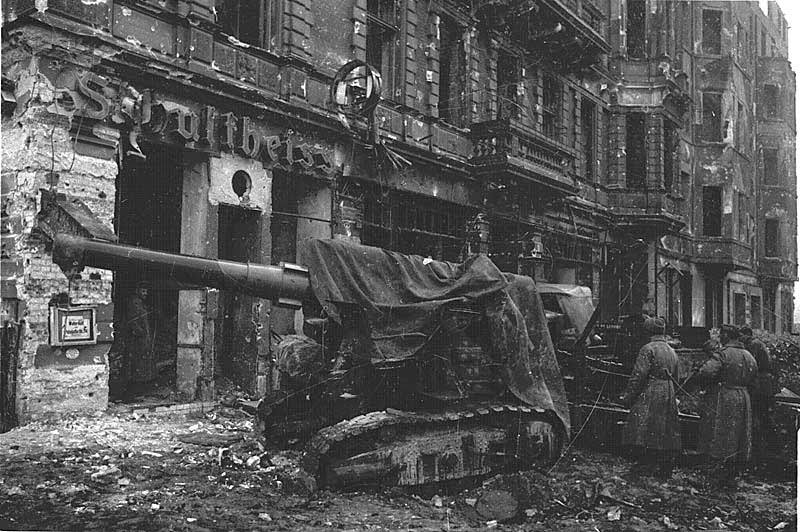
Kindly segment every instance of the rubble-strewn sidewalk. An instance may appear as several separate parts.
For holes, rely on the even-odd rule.
[[[748,475],[735,491],[710,488],[701,473],[684,467],[667,483],[630,474],[630,463],[619,457],[573,450],[550,470],[503,475],[456,493],[438,493],[432,490],[350,493],[313,492],[313,485],[298,467],[299,452],[266,449],[254,438],[251,415],[235,408],[221,408],[202,414],[107,414],[92,418],[71,418],[52,423],[34,423],[0,435],[0,529],[193,530],[460,530],[492,528],[514,530],[795,530],[796,489],[792,481],[774,482]]]

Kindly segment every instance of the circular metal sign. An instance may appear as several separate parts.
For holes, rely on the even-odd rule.
[[[363,61],[359,60],[353,60],[342,66],[336,74],[331,85],[331,100],[340,112],[351,114],[360,114],[365,115],[373,111],[380,99],[382,82],[380,74],[372,67]]]

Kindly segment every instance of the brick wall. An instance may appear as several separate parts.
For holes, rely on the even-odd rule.
[[[88,269],[71,286],[59,267],[52,262],[49,241],[36,230],[37,216],[41,206],[41,189],[48,188],[80,199],[110,228],[113,222],[117,165],[114,160],[103,160],[76,154],[69,136],[69,119],[50,113],[47,106],[51,103],[53,94],[44,76],[38,76],[30,99],[23,108],[17,108],[17,119],[4,118],[2,126],[3,187],[2,204],[3,228],[3,295],[12,294],[12,286],[27,307],[22,317],[26,322],[19,359],[17,393],[17,414],[21,423],[38,418],[72,412],[87,412],[106,409],[108,396],[108,363],[105,356],[84,365],[54,365],[36,368],[37,350],[48,347],[48,303],[57,293],[68,292],[75,304],[103,304],[111,302],[112,276],[109,271]]]

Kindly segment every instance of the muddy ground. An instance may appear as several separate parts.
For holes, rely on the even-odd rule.
[[[763,472],[748,472],[736,488],[720,489],[708,484],[706,475],[696,467],[682,466],[671,480],[665,482],[631,473],[631,463],[621,457],[572,447],[552,469],[499,476],[469,487],[450,488],[450,492],[406,492],[398,490],[340,493],[316,491],[296,467],[298,453],[264,450],[253,436],[251,416],[240,409],[220,408],[210,412],[186,415],[110,413],[91,418],[67,418],[55,423],[35,423],[0,435],[0,529],[19,530],[423,530],[567,530],[571,531],[732,530],[796,530],[796,487],[790,477]],[[508,509],[509,501],[518,503],[514,520],[497,523],[490,516],[492,503]]]

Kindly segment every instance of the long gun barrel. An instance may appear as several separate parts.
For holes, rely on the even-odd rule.
[[[81,271],[85,266],[112,270],[129,268],[153,274],[158,274],[177,281],[238,292],[295,305],[311,296],[310,282],[307,270],[297,265],[285,264],[278,266],[210,259],[195,256],[155,251],[131,246],[59,233],[54,239],[53,258],[65,273]]]

